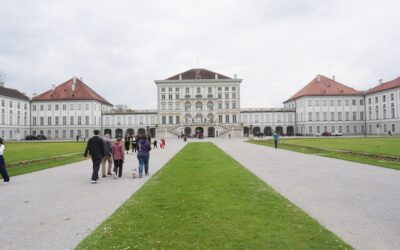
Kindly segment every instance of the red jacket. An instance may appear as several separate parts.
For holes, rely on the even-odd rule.
[[[112,155],[114,160],[124,160],[124,150],[121,143],[117,141],[112,145]]]

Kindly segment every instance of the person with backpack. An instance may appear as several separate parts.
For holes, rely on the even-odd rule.
[[[111,171],[112,167],[112,142],[109,134],[106,134],[105,137],[101,138],[104,140],[104,149],[105,155],[102,160],[101,163],[102,178],[106,177],[106,171],[105,166],[108,161],[108,168],[107,175],[111,176],[112,175]]]
[[[138,151],[137,156],[139,163],[139,178],[142,178],[143,171],[143,167],[144,169],[145,175],[148,176],[149,174],[149,161],[151,146],[146,135],[142,135],[137,143],[137,149]]]
[[[3,144],[3,140],[4,139],[0,138],[0,173],[3,178],[4,181],[3,184],[8,184],[10,181],[10,179],[7,171],[5,162],[3,154],[4,154],[5,149],[5,145]]]
[[[84,158],[86,158],[89,152],[92,159],[93,167],[93,172],[92,174],[91,183],[94,184],[98,183],[98,174],[100,166],[102,160],[105,156],[105,149],[104,140],[98,136],[100,131],[98,130],[94,130],[94,136],[88,140],[87,146],[84,153]]]
[[[125,157],[123,148],[121,142],[121,138],[117,138],[115,143],[112,146],[112,156],[114,163],[114,170],[112,174],[116,180],[117,176],[120,178],[122,177],[122,170],[124,161],[124,157]]]

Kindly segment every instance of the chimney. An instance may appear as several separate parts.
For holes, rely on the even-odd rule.
[[[182,76],[183,75],[179,74],[179,80],[182,80]]]
[[[55,87],[56,87],[53,83],[52,88],[52,90],[55,91]]]
[[[379,84],[382,84],[383,83],[383,79],[379,79]]]
[[[234,79],[237,79],[237,74],[234,74]]]
[[[219,74],[215,73],[215,79],[218,79],[218,75]]]
[[[335,75],[333,75],[332,78],[333,81],[335,81]]]
[[[320,75],[317,76],[317,81],[320,82]]]
[[[73,77],[72,87],[72,91],[74,92],[76,87],[76,77]]]

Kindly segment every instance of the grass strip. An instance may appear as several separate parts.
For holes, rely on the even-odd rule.
[[[65,158],[49,161],[33,163],[29,165],[13,166],[15,167],[7,168],[7,169],[9,176],[15,176],[29,173],[46,169],[60,166],[68,164],[77,162],[82,161],[82,156],[80,153],[79,155],[75,155]],[[0,179],[2,179],[1,176]]]
[[[307,154],[311,154],[350,161],[372,165],[399,170],[400,170],[400,162],[398,161],[398,157],[393,157],[383,155],[381,156],[372,151],[370,155],[364,151],[359,152],[359,148],[355,142],[353,146],[354,151],[337,149],[337,147],[331,148],[322,148],[318,147],[318,143],[311,140],[308,144],[299,142],[300,139],[285,139],[279,141],[279,148]],[[274,147],[274,143],[273,140],[251,140],[250,143],[272,147]],[[294,140],[296,140],[296,144],[293,144]],[[327,139],[333,141],[336,139]],[[391,160],[392,157],[394,160]],[[316,146],[309,146],[314,145]]]
[[[171,160],[148,182],[130,198],[111,216],[84,240],[80,244],[76,249],[351,249],[351,247],[319,224],[300,209],[288,201],[226,154],[212,143],[190,143]]]

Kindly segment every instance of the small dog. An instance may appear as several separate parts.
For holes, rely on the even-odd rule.
[[[131,174],[133,178],[136,178],[136,174],[137,170],[136,168],[131,170]]]

